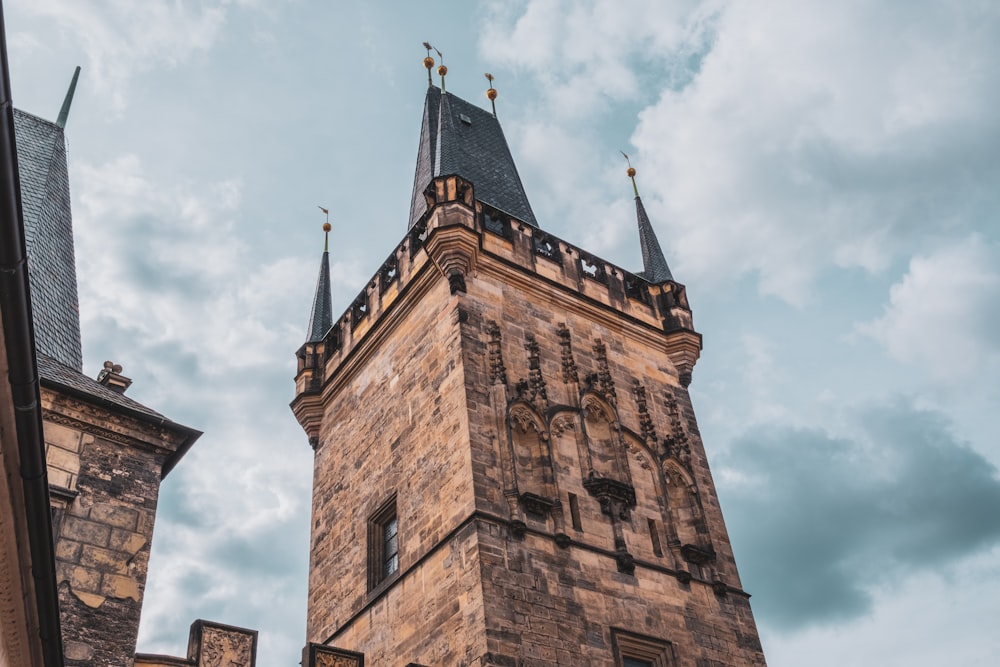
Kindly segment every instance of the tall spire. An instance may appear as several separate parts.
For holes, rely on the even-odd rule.
[[[56,125],[60,128],[65,128],[78,80],[81,71],[81,67],[77,65],[62,106],[56,121]]]
[[[645,279],[652,283],[660,283],[674,280],[639,194],[635,179],[636,170],[632,167],[628,155],[623,152],[622,153],[629,165],[627,173],[632,182],[635,199],[638,223],[639,237],[644,268],[642,274]]]
[[[322,341],[333,324],[332,309],[332,302],[328,244],[328,237],[331,227],[330,222],[324,222],[323,229],[325,233],[324,250],[321,260],[321,264],[308,328],[308,337],[306,342],[317,342]],[[320,207],[324,212],[328,216],[328,210]]]
[[[422,121],[411,203],[409,227],[413,226],[426,211],[425,189],[435,177],[456,174],[473,183],[476,200],[533,227],[538,226],[501,127],[495,114],[445,91],[431,83],[427,90]],[[428,70],[433,64],[433,58],[424,61]],[[486,93],[491,102],[495,97],[495,88],[493,94]]]

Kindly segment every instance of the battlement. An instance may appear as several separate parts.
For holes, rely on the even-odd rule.
[[[527,285],[536,284],[552,298],[557,295],[576,300],[619,321],[624,320],[666,338],[678,340],[690,362],[685,366],[688,374],[700,350],[701,336],[694,331],[684,285],[671,280],[655,283],[475,199],[473,185],[457,175],[437,177],[426,187],[427,210],[416,222],[320,342],[308,342],[299,349],[296,379],[296,404],[304,394],[318,394],[324,383],[395,310],[405,311],[404,301],[413,302],[436,281],[446,277],[452,294],[466,291],[465,280],[475,280],[478,272],[493,273],[505,281]]]

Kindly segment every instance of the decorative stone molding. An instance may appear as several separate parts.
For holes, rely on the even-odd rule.
[[[681,548],[681,554],[685,561],[699,565],[710,563],[715,561],[716,557],[716,553],[711,547],[705,548],[692,544],[684,544]]]
[[[548,405],[548,401],[546,385],[543,377],[541,373],[539,345],[533,335],[527,333],[525,348],[528,352],[529,369],[528,388],[528,400],[532,401],[539,410],[544,413]]]
[[[629,511],[636,506],[636,495],[632,485],[609,478],[591,476],[583,481],[583,485],[590,495],[598,499],[603,513],[612,517],[616,516],[627,521]]]
[[[565,323],[560,323],[558,327],[558,335],[560,339],[561,360],[562,370],[562,378],[564,383],[579,383],[578,369],[575,362],[572,349],[571,335]]]
[[[541,517],[548,517],[552,511],[558,504],[556,500],[529,492],[525,492],[518,495],[519,502],[523,510],[529,514]]]
[[[635,380],[633,388],[633,394],[637,405],[642,439],[649,445],[651,445],[656,442],[656,433],[653,421],[648,409],[647,397],[645,388],[641,385],[639,381]]]
[[[596,377],[596,389],[601,392],[612,406],[617,408],[617,397],[615,388],[608,361],[606,346],[599,338],[594,345],[594,351],[598,364],[598,371]]]
[[[365,662],[363,653],[345,650],[318,644],[310,643],[303,649],[302,667],[364,667]]]
[[[490,385],[501,384],[506,385],[507,381],[506,369],[502,354],[502,335],[498,324],[494,321],[488,321],[486,329],[489,338],[487,346],[489,359],[490,373]]]

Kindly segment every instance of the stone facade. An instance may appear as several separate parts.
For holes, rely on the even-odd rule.
[[[43,423],[53,510],[53,529],[65,660],[67,665],[132,665],[145,584],[160,482],[166,462],[194,440],[199,433],[164,419],[127,410],[49,387],[42,390]]]
[[[623,656],[682,667],[765,664],[748,600],[741,586],[687,388],[700,347],[682,285],[672,281],[653,284],[477,202],[472,184],[452,176],[435,179],[426,192],[428,210],[323,340],[300,348],[294,411],[315,449],[307,641],[361,651],[370,665],[617,665]],[[372,577],[372,557],[382,553],[378,528],[388,502],[398,523],[398,569]]]

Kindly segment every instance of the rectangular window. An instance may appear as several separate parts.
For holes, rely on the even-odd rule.
[[[612,636],[616,660],[615,663],[616,667],[671,667],[675,666],[671,644],[655,638],[639,635],[616,629],[612,629]]]
[[[582,527],[577,496],[572,493],[568,494],[571,518],[573,528],[578,531],[582,531]]]
[[[396,507],[396,496],[394,495],[382,505],[368,520],[368,586],[371,591],[393,575],[399,570],[399,525]]]

